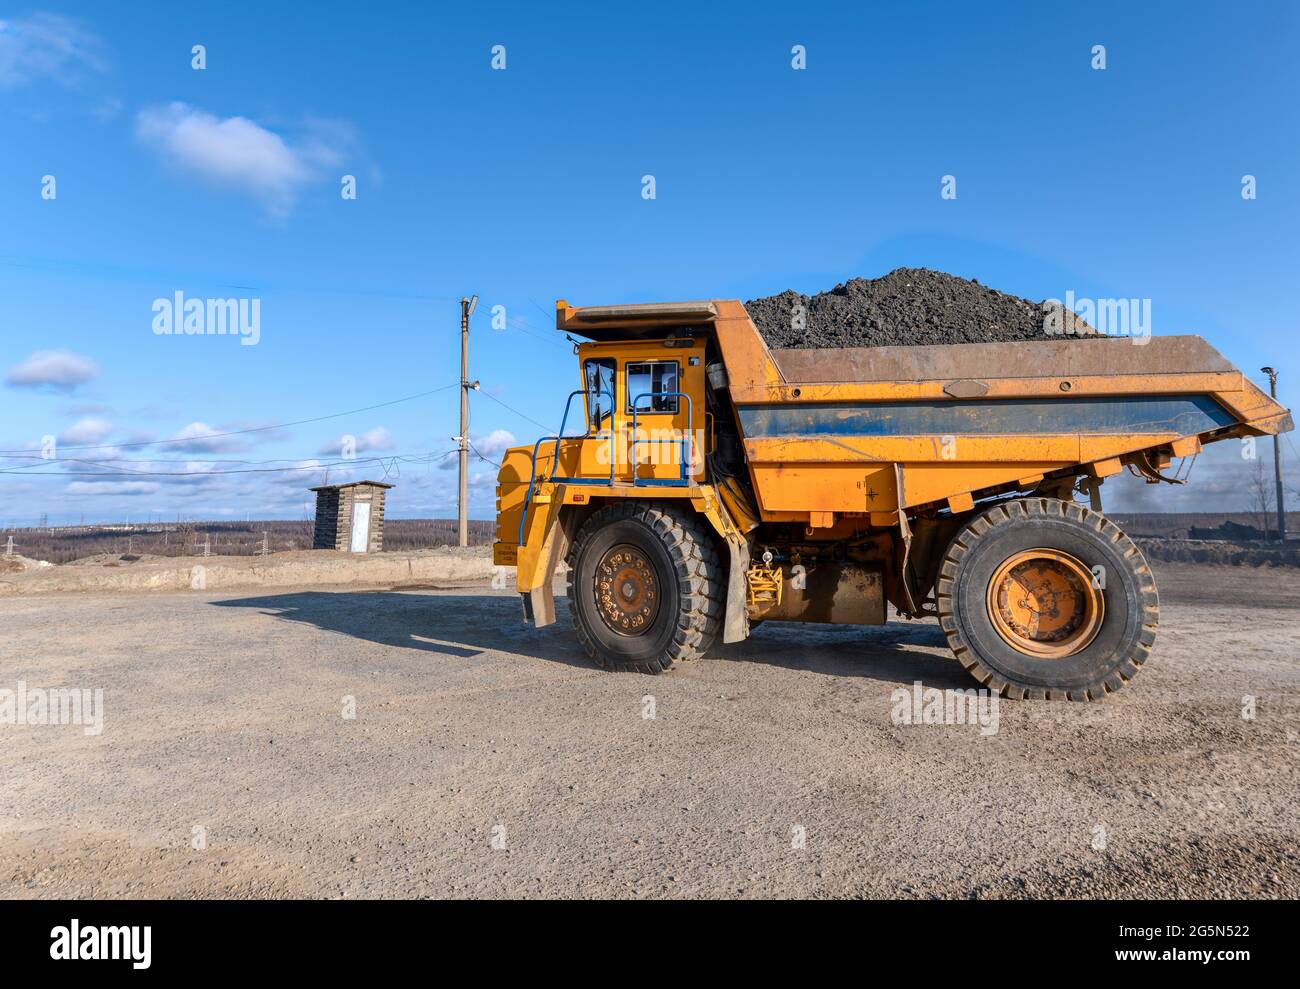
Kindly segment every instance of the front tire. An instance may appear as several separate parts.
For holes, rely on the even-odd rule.
[[[676,662],[697,658],[708,650],[720,629],[725,584],[713,535],[700,517],[677,506],[627,500],[608,505],[590,516],[579,530],[570,552],[567,589],[576,635],[587,653],[602,669],[654,674],[668,669]]]
[[[1012,698],[1096,700],[1123,687],[1138,671],[1150,654],[1158,624],[1159,604],[1154,577],[1140,550],[1111,520],[1076,503],[1043,497],[1003,502],[971,520],[952,540],[941,565],[936,594],[940,625],[956,657],[973,676],[990,689]]]

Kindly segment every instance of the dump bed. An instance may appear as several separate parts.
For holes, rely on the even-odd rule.
[[[1153,477],[1175,458],[1195,455],[1206,441],[1291,430],[1291,416],[1198,336],[1099,338],[891,348],[770,350],[738,300],[579,308],[560,303],[556,325],[599,341],[688,334],[712,337],[738,424],[759,510],[765,520],[832,525],[837,515],[867,516],[884,525],[901,510],[941,507],[963,510],[975,499],[1003,491],[1030,490],[1050,479],[1085,473],[1101,479],[1129,465]]]

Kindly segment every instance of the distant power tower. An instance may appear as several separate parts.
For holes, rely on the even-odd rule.
[[[1279,542],[1285,543],[1287,538],[1284,502],[1284,490],[1282,476],[1280,437],[1280,433],[1274,433],[1273,438],[1276,493],[1276,505]],[[1260,369],[1269,377],[1271,398],[1277,399],[1277,380],[1278,372],[1269,365]]]

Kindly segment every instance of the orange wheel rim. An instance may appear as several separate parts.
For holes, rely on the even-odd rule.
[[[610,629],[619,634],[633,636],[643,634],[653,625],[659,609],[660,597],[659,588],[654,569],[645,556],[633,546],[622,544],[613,547],[603,555],[596,568],[594,582],[594,591],[601,618]]]
[[[1039,548],[1017,553],[1002,563],[990,580],[987,595],[988,613],[994,628],[1002,639],[1019,652],[1038,658],[1059,659],[1074,655],[1091,643],[1101,626],[1104,615],[1104,597],[1092,571],[1072,555],[1058,550]]]

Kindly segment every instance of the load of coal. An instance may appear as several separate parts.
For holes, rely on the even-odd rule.
[[[747,313],[772,349],[877,347],[1043,340],[1069,340],[1097,336],[1095,329],[1059,304],[1035,302],[989,288],[974,280],[924,268],[900,268],[875,279],[853,278],[823,293],[809,296],[790,291],[746,302]]]

